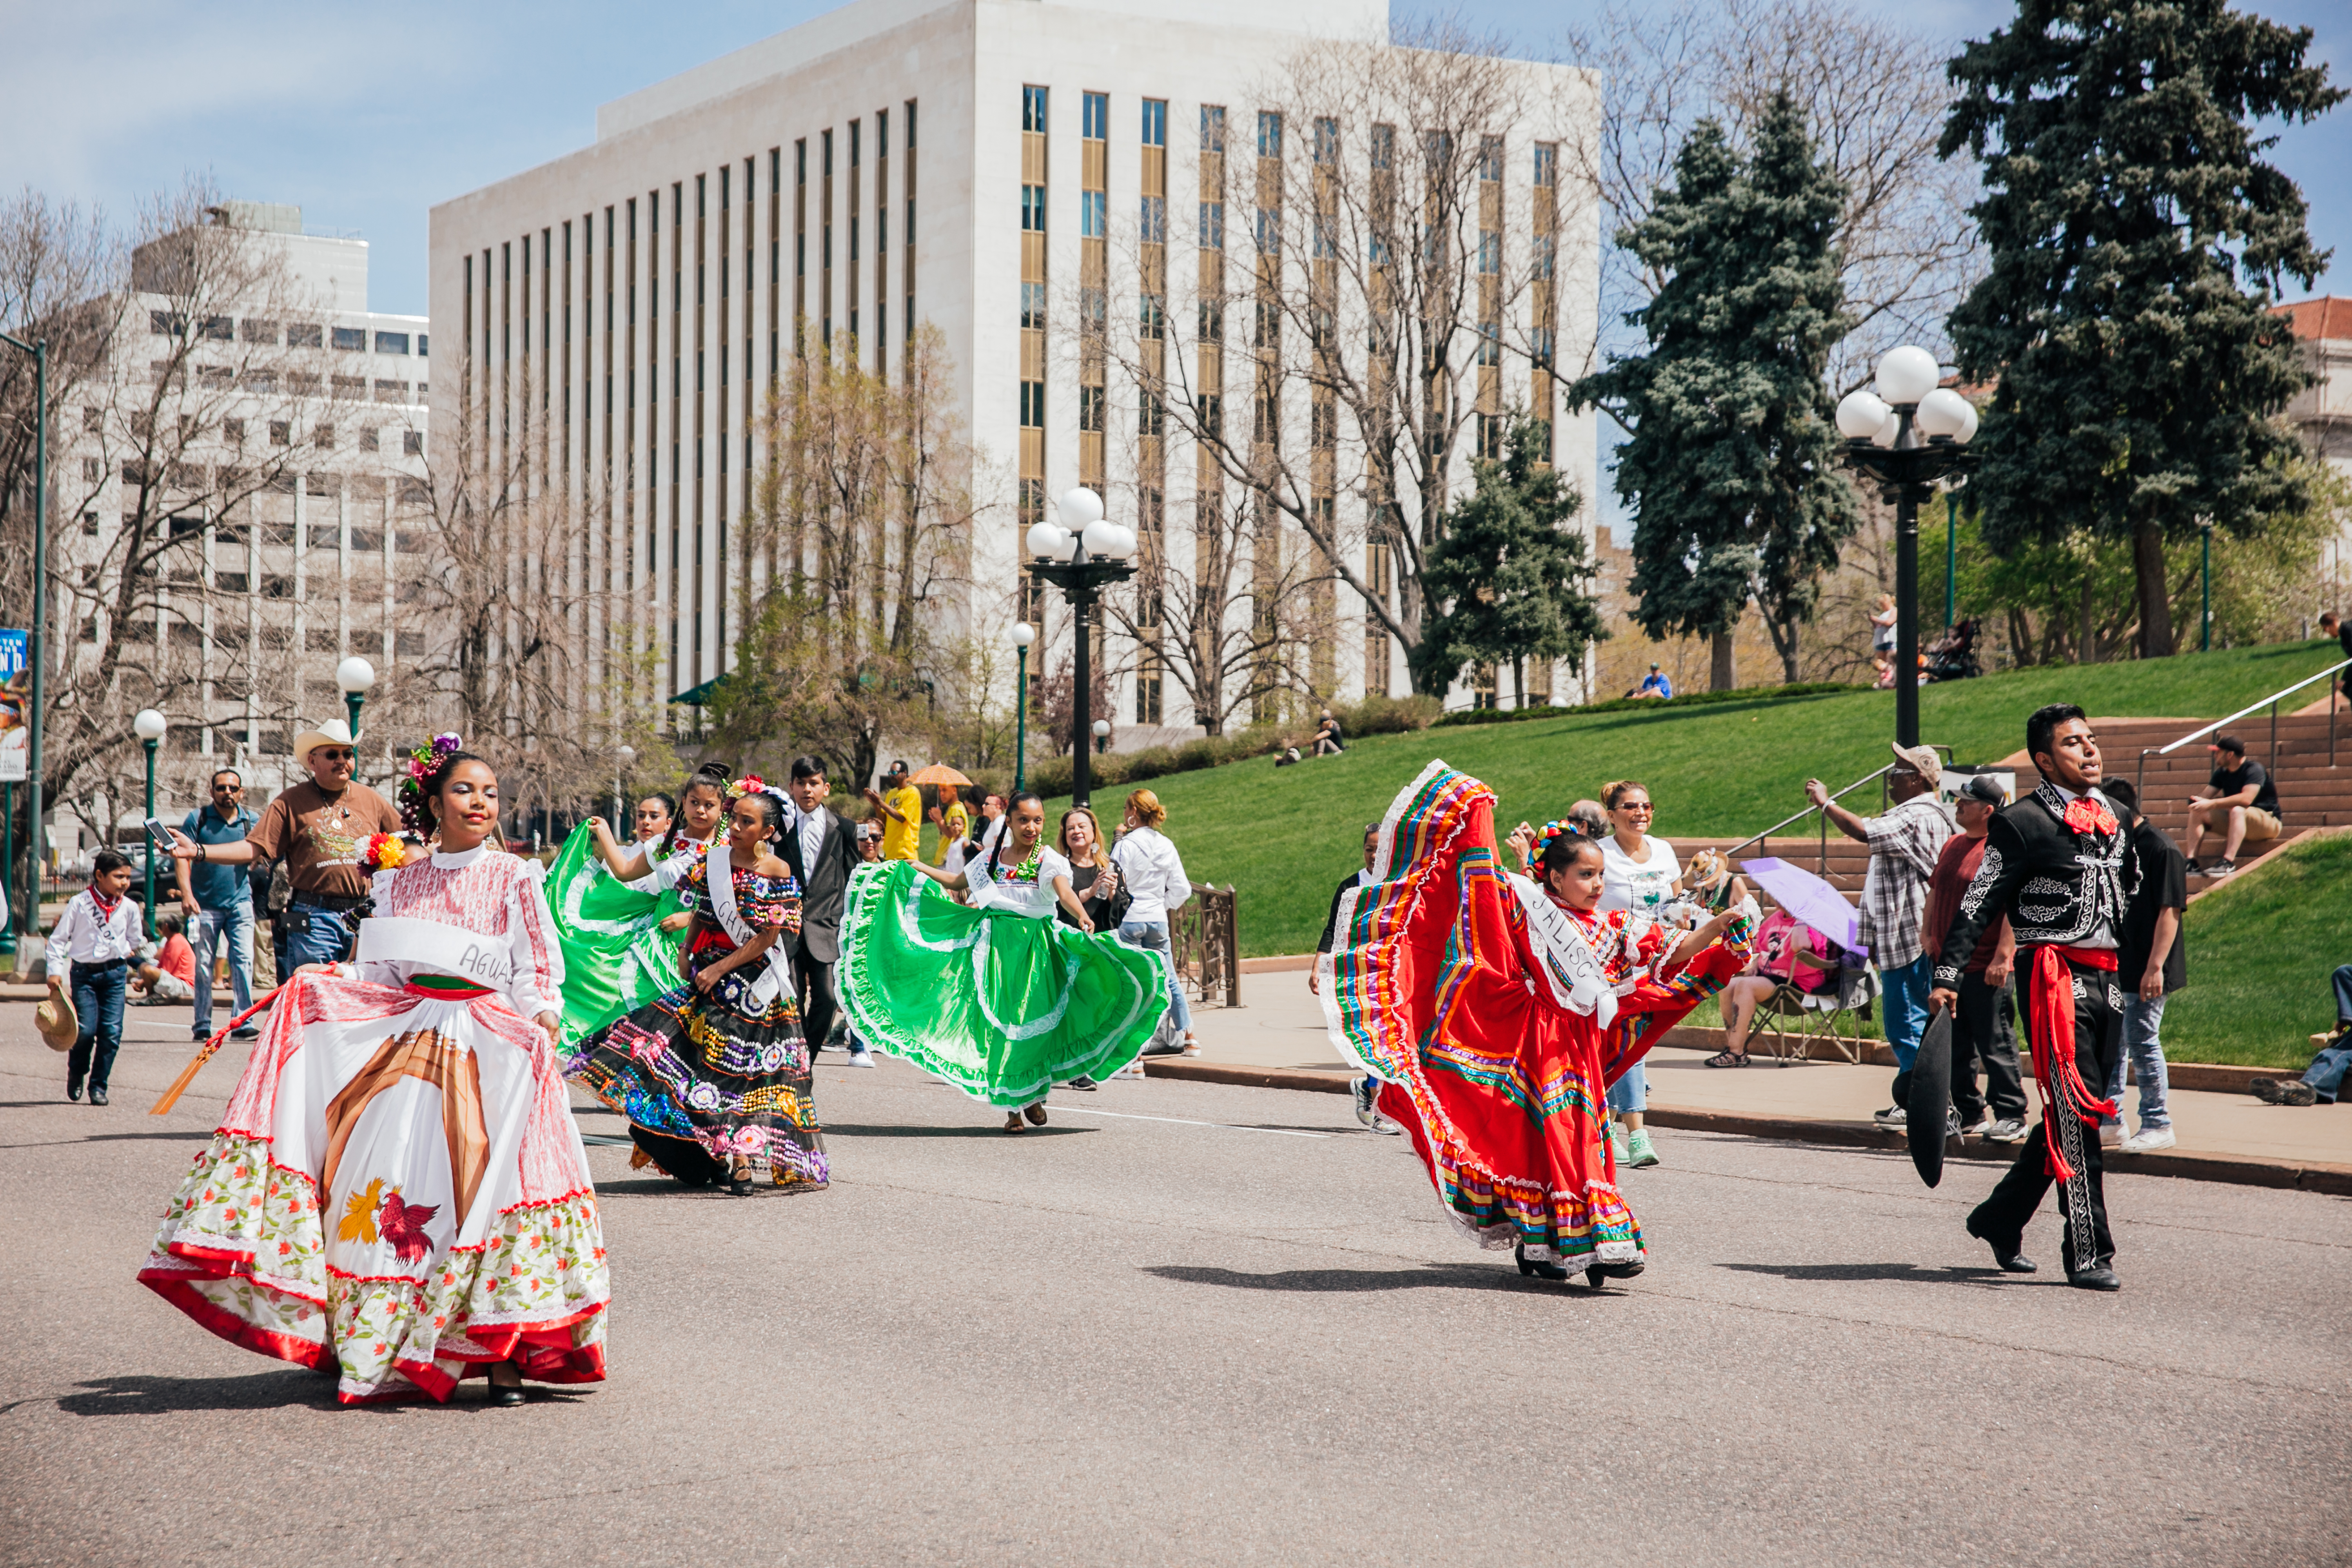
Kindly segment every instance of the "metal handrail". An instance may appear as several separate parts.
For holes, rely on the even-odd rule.
[[[2221,720],[2214,721],[2158,748],[2143,748],[2139,751],[2135,780],[2137,792],[2144,783],[2146,759],[2150,755],[2168,755],[2175,750],[2212,733],[2267,705],[2270,710],[2271,741],[2266,769],[2277,767],[2277,702],[2315,682],[2326,679],[2352,667],[2352,658],[2347,658]],[[2336,706],[2331,688],[2329,705],[2329,768],[2336,768]]]
[[[1826,843],[1829,820],[1825,806],[1874,781],[1883,781],[1896,764],[1892,762],[1831,795],[1822,806],[1810,805],[1723,851],[1727,862],[1749,845],[1759,843],[1783,828],[1818,812],[1821,818],[1818,867],[1821,873],[1826,875]],[[1931,749],[1942,753],[1948,763],[1951,758],[1952,749],[1948,745],[1931,743]],[[1885,797],[1882,787],[1882,805]]]

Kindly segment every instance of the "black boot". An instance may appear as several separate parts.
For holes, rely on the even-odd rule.
[[[2021,1237],[1993,1237],[1981,1229],[1976,1215],[1972,1213],[1966,1223],[1968,1233],[1972,1237],[1984,1241],[1991,1247],[1997,1265],[2005,1272],[2025,1274],[2037,1272],[2037,1265],[2020,1252]]]
[[[1514,1248],[1518,1269],[1522,1277],[1531,1277],[1558,1281],[1565,1281],[1569,1277],[1568,1270],[1557,1263],[1532,1259],[1528,1255],[1526,1247],[1522,1244]]]

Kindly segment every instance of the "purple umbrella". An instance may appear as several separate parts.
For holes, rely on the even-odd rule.
[[[1843,947],[1859,954],[1865,951],[1858,943],[1858,913],[1841,892],[1814,874],[1774,857],[1743,860],[1741,867],[1788,914]]]

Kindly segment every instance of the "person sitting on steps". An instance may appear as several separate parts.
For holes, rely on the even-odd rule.
[[[2189,796],[2189,871],[2214,878],[2232,874],[2241,844],[2267,842],[2280,837],[2282,823],[2275,784],[2263,764],[2247,761],[2243,742],[2231,734],[2220,734],[2209,745],[2214,767],[2205,792]],[[2208,829],[2221,830],[2225,840],[2221,858],[2209,865],[2200,863],[2199,849]]]

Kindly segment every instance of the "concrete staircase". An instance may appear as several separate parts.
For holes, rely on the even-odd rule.
[[[2273,773],[2285,829],[2278,839],[2242,847],[2236,864],[2242,872],[2308,829],[2352,826],[2352,712],[2335,715],[2335,766],[2330,765],[2330,717],[2324,712],[2279,716],[2275,760],[2269,756],[2272,731],[2267,714],[2240,721],[2230,728]],[[2107,775],[2137,782],[2146,815],[2187,852],[2189,794],[2207,785],[2212,760],[2200,741],[2166,756],[2139,756],[2200,728],[2210,720],[2167,719],[2095,719]],[[1825,847],[1817,832],[1796,837],[1777,837],[1742,850],[1740,858],[1773,856],[1816,873],[1857,902],[1867,863],[1867,847],[1831,827]],[[1700,848],[1728,848],[1732,838],[1669,838],[1685,865]],[[2021,791],[2032,789],[2037,777],[2022,751],[1990,765],[2015,769]],[[1876,791],[1865,789],[1843,802],[1862,816],[1880,810]],[[2223,841],[2209,832],[2201,852],[2208,860],[2220,856]],[[2210,880],[2191,876],[2192,894]]]

